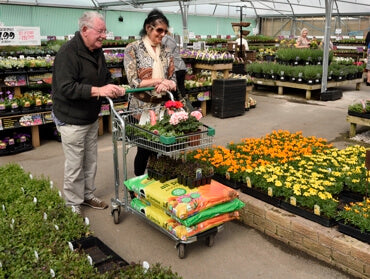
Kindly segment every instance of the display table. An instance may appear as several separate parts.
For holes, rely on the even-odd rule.
[[[370,119],[366,118],[349,115],[348,114],[346,119],[350,124],[349,136],[350,138],[355,136],[356,134],[356,130],[357,124],[363,125],[366,126],[370,126]]]
[[[205,64],[198,63],[194,64],[194,69],[195,71],[200,70],[207,70],[211,71],[211,76],[212,80],[216,79],[217,77],[217,73],[218,71],[222,71],[223,73],[223,78],[226,79],[229,77],[229,73],[232,69],[232,63],[222,64],[216,64],[210,65],[212,64]],[[202,101],[201,103],[201,107],[203,115],[205,116],[207,112],[206,103],[206,101]]]
[[[278,88],[278,93],[279,95],[283,95],[284,86],[285,87],[300,89],[306,90],[306,99],[309,100],[311,99],[311,94],[312,90],[317,90],[321,89],[321,83],[319,84],[313,84],[311,85],[303,83],[296,83],[276,80],[266,79],[254,78],[254,84],[258,85],[273,86],[277,86]],[[361,77],[360,79],[347,80],[341,81],[331,81],[327,83],[327,88],[338,87],[346,85],[350,85],[355,84],[356,86],[356,90],[360,90],[360,85],[362,81]]]

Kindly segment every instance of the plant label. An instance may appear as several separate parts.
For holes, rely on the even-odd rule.
[[[225,173],[225,178],[228,180],[230,180],[230,173],[228,172]]]
[[[273,195],[273,191],[272,187],[268,187],[268,196],[272,197]]]
[[[199,168],[197,169],[196,170],[196,180],[198,180],[202,178],[202,170],[203,169]]]
[[[290,204],[294,206],[296,206],[296,198],[292,196],[290,198]]]
[[[87,257],[88,261],[91,266],[93,265],[93,261],[90,255],[87,255]]]
[[[248,188],[251,188],[252,186],[250,177],[246,177],[245,180],[247,181],[245,181]]]
[[[318,205],[314,205],[314,214],[320,216],[321,214],[320,206]]]
[[[68,245],[70,250],[73,251],[74,251],[74,249],[73,244],[69,241],[68,240]]]

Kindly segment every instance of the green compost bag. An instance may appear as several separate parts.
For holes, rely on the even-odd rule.
[[[129,179],[124,182],[125,185],[129,191],[133,191],[136,193],[140,193],[141,189],[150,184],[156,181],[153,178],[152,180],[148,179],[148,175],[146,174],[142,174],[144,175],[134,177]]]
[[[222,214],[235,211],[240,209],[244,207],[245,205],[242,201],[238,199],[234,199],[234,200],[227,202],[219,204],[199,212],[198,213],[187,218],[183,220],[173,216],[172,217],[179,222],[187,227],[189,227],[201,222],[205,220],[219,215]]]
[[[244,207],[245,205],[241,200],[237,199],[232,200],[221,204],[218,204],[214,206],[199,212],[191,216],[186,219],[181,219],[175,216],[169,211],[163,208],[161,208],[155,205],[150,203],[147,199],[141,197],[134,203],[131,205],[138,211],[145,213],[145,207],[148,206],[155,207],[159,210],[161,210],[175,220],[185,226],[188,227],[195,225],[203,221],[222,214],[235,211],[240,209]]]

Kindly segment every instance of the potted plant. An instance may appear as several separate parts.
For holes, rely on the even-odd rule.
[[[370,220],[369,216],[370,208],[370,198],[366,198],[362,201],[356,202],[352,202],[346,205],[343,210],[339,211],[337,215],[337,220],[339,220],[339,224],[338,229],[339,231],[349,235],[358,239],[365,242],[370,243]]]
[[[361,100],[359,101],[354,103],[348,106],[348,115],[352,115],[354,116],[366,118],[370,118],[370,101]]]
[[[176,166],[180,164],[180,163],[179,159],[174,159],[168,156],[162,155],[158,157],[155,155],[151,155],[148,161],[148,177],[151,178],[164,182],[174,178],[176,177],[176,173],[175,170]]]

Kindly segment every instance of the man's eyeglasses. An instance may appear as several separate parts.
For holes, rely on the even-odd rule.
[[[95,30],[98,34],[103,35],[105,35],[109,33],[109,31],[107,30],[100,30],[93,28],[95,27],[88,26],[88,28]]]
[[[168,32],[168,30],[167,29],[159,28],[155,28],[155,26],[152,26],[155,31],[159,34],[163,34],[161,33],[167,34]]]

